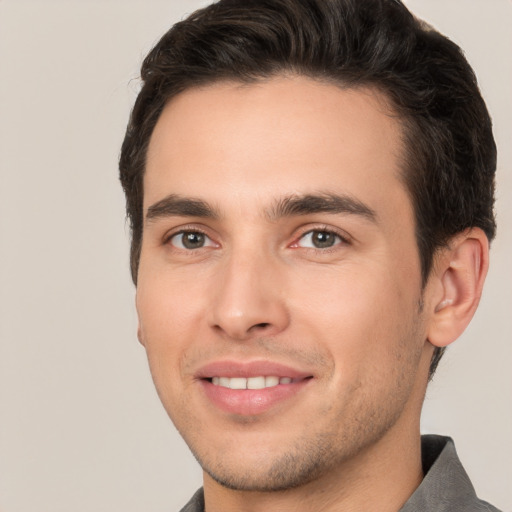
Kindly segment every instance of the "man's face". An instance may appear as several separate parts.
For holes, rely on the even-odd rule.
[[[330,471],[347,467],[374,447],[417,428],[430,355],[426,342],[426,322],[421,311],[421,281],[411,202],[400,179],[401,130],[378,93],[367,90],[345,90],[303,78],[279,78],[253,85],[224,83],[184,92],[167,104],[150,141],[144,187],[145,220],[137,292],[140,338],[146,349],[153,378],[166,410],[207,473],[227,487],[268,490],[299,485]]]

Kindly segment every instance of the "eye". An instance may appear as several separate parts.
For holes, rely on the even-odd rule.
[[[215,246],[216,244],[205,234],[201,232],[197,231],[182,231],[175,234],[169,239],[171,245],[179,249],[187,250],[202,249],[200,248]]]
[[[323,230],[313,230],[304,234],[297,242],[297,246],[301,247],[319,249],[327,249],[344,242],[341,236],[331,231]]]

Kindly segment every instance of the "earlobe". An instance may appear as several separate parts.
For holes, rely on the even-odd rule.
[[[444,347],[456,340],[463,332],[471,320],[477,308],[480,298],[489,263],[489,253],[488,240],[484,232],[478,228],[474,228],[453,238],[447,249],[441,249],[432,278],[436,281],[434,285],[436,292],[432,305],[432,312],[429,323],[428,332],[428,339],[431,344],[437,347]]]

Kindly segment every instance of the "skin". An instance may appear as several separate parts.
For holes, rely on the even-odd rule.
[[[433,347],[429,335],[441,346],[459,333],[445,314],[442,320],[436,304],[446,301],[446,289],[452,293],[447,311],[458,305],[459,273],[447,271],[454,254],[439,259],[437,275],[422,289],[411,202],[400,178],[401,129],[381,94],[368,89],[347,90],[302,77],[287,76],[249,85],[222,83],[186,91],[169,101],[150,140],[144,184],[145,221],[136,298],[140,342],[145,346],[154,382],[167,412],[203,467],[207,510],[323,510],[399,510],[421,481],[419,421]],[[196,373],[203,365],[222,359],[241,361],[268,360],[291,366],[313,376],[299,393],[258,415],[230,414],[217,408],[205,395]],[[335,194],[363,205],[373,214],[316,211],[284,214],[276,207],[283,198]],[[216,215],[206,218],[203,212],[154,208],[169,196],[203,201]],[[204,246],[183,247],[183,232],[203,235]],[[314,247],[312,235],[331,234],[331,247]],[[479,233],[475,244],[461,252],[469,262],[481,246]]]

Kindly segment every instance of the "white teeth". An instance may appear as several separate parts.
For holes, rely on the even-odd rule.
[[[229,388],[232,389],[247,389],[247,379],[242,377],[243,378],[233,378],[229,379]]]
[[[292,382],[292,378],[288,377],[266,376],[258,376],[249,378],[237,377],[230,378],[228,377],[213,377],[212,382],[214,385],[237,390],[248,389],[257,390],[276,386],[280,384],[289,384]]]
[[[273,376],[268,376],[266,377],[265,378],[265,385],[266,387],[270,387],[277,386],[279,383],[279,377]]]
[[[253,377],[247,379],[247,389],[262,389],[266,387],[265,384],[265,377]]]

